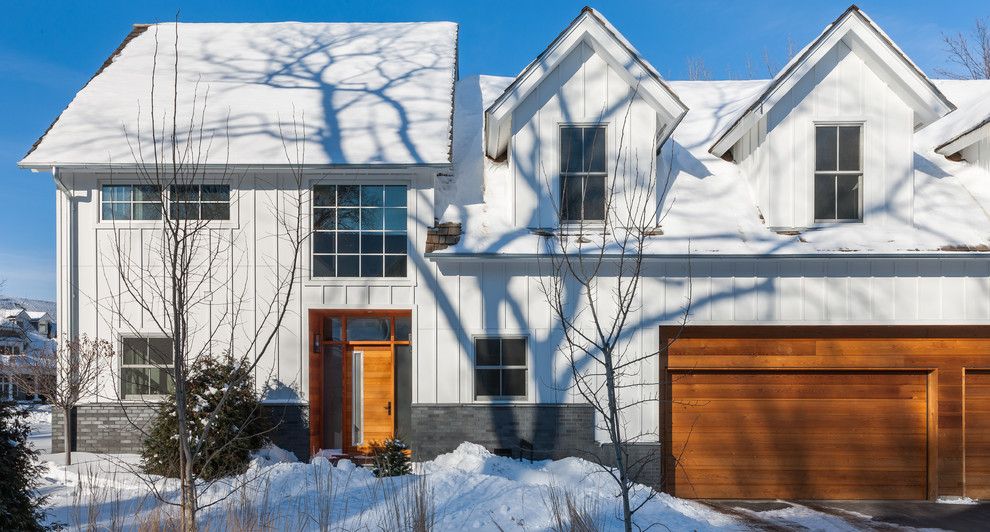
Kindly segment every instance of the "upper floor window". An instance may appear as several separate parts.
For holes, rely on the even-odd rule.
[[[166,395],[174,390],[172,375],[172,339],[162,337],[150,338],[140,337],[124,337],[122,341],[121,378],[121,393],[124,398],[148,395]]]
[[[313,200],[312,277],[405,277],[407,266],[407,222],[406,185],[318,185],[313,187]]]
[[[814,215],[816,221],[862,221],[862,135],[862,125],[816,125],[815,156]]]
[[[561,126],[560,131],[560,218],[562,222],[587,221],[601,221],[605,220],[606,200],[606,127],[602,124],[588,126]]]
[[[526,338],[475,338],[475,398],[486,398],[505,399],[526,397],[527,390]]]
[[[222,184],[203,184],[201,185],[171,185],[169,202],[171,218],[183,220],[230,220],[230,186]]]
[[[160,220],[162,213],[162,188],[155,185],[112,184],[114,185],[103,185],[101,191],[102,220]]]

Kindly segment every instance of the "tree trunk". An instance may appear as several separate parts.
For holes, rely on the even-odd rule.
[[[63,407],[63,439],[65,451],[65,465],[71,465],[71,429],[70,427],[72,407]]]

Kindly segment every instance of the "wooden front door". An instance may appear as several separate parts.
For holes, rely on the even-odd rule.
[[[354,345],[349,347],[349,354],[345,357],[344,374],[344,389],[348,392],[345,401],[345,418],[349,423],[350,429],[345,436],[346,447],[357,452],[367,452],[372,442],[379,442],[394,436],[394,412],[395,408],[393,347],[389,345]]]

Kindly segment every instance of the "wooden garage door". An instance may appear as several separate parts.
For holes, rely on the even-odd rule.
[[[965,376],[965,496],[978,499],[990,499],[990,371],[979,371],[967,370]]]
[[[818,371],[699,371],[671,372],[671,449],[677,468],[667,479],[676,495],[690,498],[807,499],[923,499],[927,498],[927,374],[918,372]]]

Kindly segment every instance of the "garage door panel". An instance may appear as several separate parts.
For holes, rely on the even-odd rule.
[[[672,451],[677,460],[673,481],[677,495],[700,498],[781,498],[922,499],[927,496],[927,445],[928,441],[927,374],[919,372],[765,371],[699,371],[672,374],[670,420]]]
[[[970,497],[980,499],[990,499],[990,371],[968,370],[965,375],[965,437],[965,494]]]

